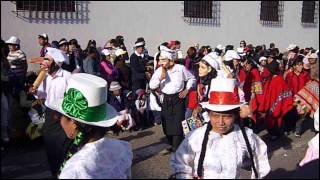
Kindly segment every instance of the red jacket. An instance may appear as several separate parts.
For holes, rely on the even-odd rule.
[[[298,94],[296,93],[300,90],[301,90],[310,79],[309,77],[309,73],[305,71],[302,72],[298,75],[297,75],[292,71],[287,73],[285,80],[290,90],[292,90],[292,95]]]

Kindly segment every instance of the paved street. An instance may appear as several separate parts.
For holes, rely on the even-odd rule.
[[[132,177],[135,178],[147,179],[152,178],[162,178],[167,179],[171,172],[168,165],[169,155],[162,155],[158,153],[166,148],[167,148],[166,141],[162,133],[162,126],[155,126],[139,132],[126,132],[114,137],[127,141],[131,143],[133,149],[134,157],[132,169]],[[16,179],[29,178],[49,178],[50,176],[45,152],[41,141],[34,142],[22,141],[17,146],[9,148],[1,152],[1,170],[2,178],[12,178]],[[258,135],[263,138],[268,145],[269,157],[272,170],[268,176],[268,178],[290,178],[292,173],[296,167],[296,165],[304,155],[307,145],[307,141],[312,138],[315,134],[309,130],[304,133],[301,139],[295,138],[293,134],[289,135],[288,138],[283,138],[273,142],[268,141],[265,130]],[[244,170],[241,174],[241,177],[246,178],[250,178],[250,173]]]

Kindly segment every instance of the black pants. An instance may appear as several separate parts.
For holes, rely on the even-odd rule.
[[[163,129],[164,133],[168,139],[169,144],[172,145],[172,150],[174,151],[178,148],[184,137],[181,123],[184,119],[185,109],[184,99],[179,98],[179,93],[170,95],[164,94],[164,98],[162,106],[161,117]]]
[[[66,135],[60,124],[60,119],[61,115],[57,112],[48,108],[46,109],[45,122],[43,128],[43,138],[47,154],[49,164],[51,171],[54,176],[58,173],[60,167],[65,157],[69,146],[71,141]]]

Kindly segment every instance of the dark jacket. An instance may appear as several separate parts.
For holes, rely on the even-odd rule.
[[[117,111],[118,112],[122,111],[123,110],[127,107],[128,103],[126,97],[124,95],[120,95],[121,100],[121,104],[118,100],[113,94],[110,94],[108,99],[109,99],[108,101],[110,105],[114,107]]]
[[[146,60],[144,59],[140,56],[137,56],[134,52],[130,57],[131,78],[132,82],[132,90],[134,91],[141,88],[141,89],[145,89],[146,87],[146,75],[145,77],[146,67],[145,69]]]

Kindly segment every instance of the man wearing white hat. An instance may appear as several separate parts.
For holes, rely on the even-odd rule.
[[[9,53],[7,57],[10,67],[8,75],[9,77],[9,81],[11,85],[12,89],[14,95],[18,95],[21,90],[23,90],[26,73],[27,72],[28,66],[25,53],[21,50],[20,49],[20,40],[19,38],[15,36],[11,36],[6,42],[6,44],[8,44],[10,52]]]
[[[45,33],[41,34],[39,34],[38,37],[38,42],[41,47],[42,47],[40,51],[40,57],[44,57],[45,55],[45,50],[47,47],[51,47],[50,43],[49,42],[49,38],[47,34]]]
[[[181,123],[184,119],[185,111],[184,99],[188,93],[191,88],[195,85],[196,80],[194,76],[182,65],[174,63],[174,59],[172,53],[165,51],[160,51],[159,62],[160,66],[154,73],[150,81],[150,89],[156,90],[159,86],[164,96],[162,107],[162,122],[164,133],[167,136],[169,143],[173,147],[168,151],[175,151],[183,139],[183,132]]]
[[[240,119],[240,102],[235,79],[226,79],[216,78],[211,81],[210,97],[208,102],[201,103],[202,107],[208,111],[211,120],[205,125],[189,133],[181,144],[176,152],[171,156],[170,163],[171,170],[174,172],[174,176],[178,179],[235,179],[240,178],[240,171],[245,163],[246,156],[250,160],[252,172],[251,178],[264,178],[270,171],[270,166],[268,161],[267,146],[251,129],[244,127]]]
[[[135,50],[133,54],[130,57],[131,78],[132,84],[132,91],[134,92],[139,89],[145,89],[146,87],[146,73],[145,75],[146,69],[145,65],[146,67],[147,60],[144,53],[143,54],[145,44],[144,41],[136,41],[134,46]]]
[[[43,136],[48,158],[49,163],[52,174],[54,176],[56,175],[63,160],[65,152],[70,141],[65,134],[60,124],[60,120],[56,113],[53,109],[49,107],[49,104],[58,99],[63,98],[67,88],[69,78],[71,77],[71,73],[61,68],[63,62],[67,61],[68,56],[63,52],[55,48],[47,47],[46,50],[46,54],[42,61],[39,61],[41,70],[47,71],[47,74],[44,80],[43,80],[36,91],[30,89],[31,93],[34,93],[37,99],[45,100],[46,111],[45,114],[45,122],[43,126]]]

